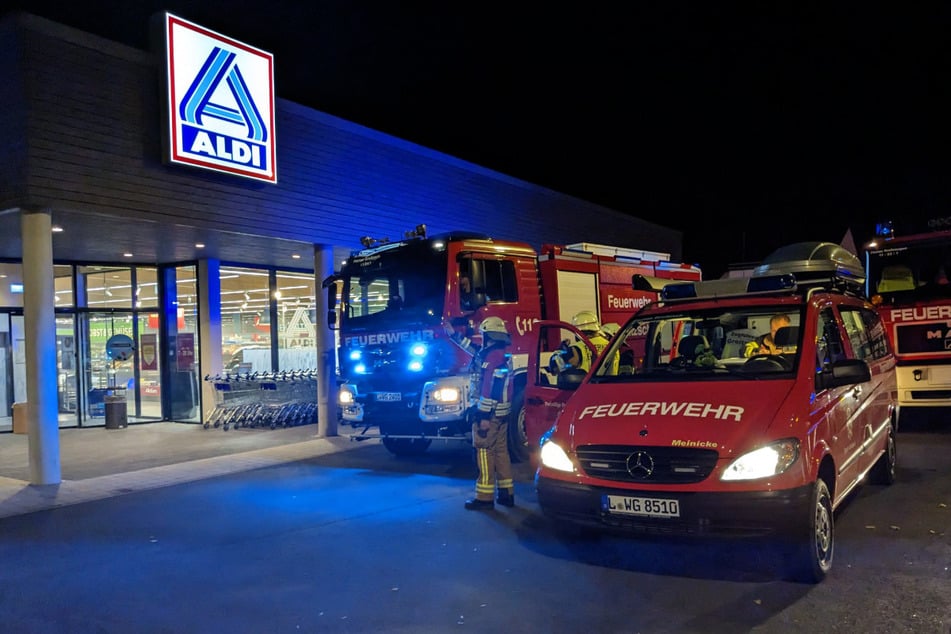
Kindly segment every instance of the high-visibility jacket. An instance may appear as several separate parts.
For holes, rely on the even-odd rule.
[[[473,361],[481,371],[478,403],[477,410],[484,417],[506,418],[510,412],[513,387],[511,380],[512,372],[512,364],[511,355],[505,352],[506,345],[494,342],[478,352]]]

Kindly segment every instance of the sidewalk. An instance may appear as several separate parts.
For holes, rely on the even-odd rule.
[[[64,429],[60,431],[61,483],[56,485],[30,485],[28,435],[0,433],[0,518],[78,503],[296,461],[354,448],[361,444],[349,439],[350,427],[341,428],[336,437],[318,438],[316,424],[275,430],[243,429],[224,431],[195,424],[161,422],[132,425],[118,430],[107,430],[102,428]]]

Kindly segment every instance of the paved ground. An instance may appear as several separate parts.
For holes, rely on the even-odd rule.
[[[947,527],[951,486],[951,433],[900,433],[899,479],[892,487],[865,486],[837,519],[837,561],[830,578],[818,586],[789,583],[783,576],[780,554],[766,542],[634,538],[565,539],[540,514],[529,467],[516,466],[516,507],[484,512],[464,511],[463,502],[472,492],[475,475],[470,449],[460,443],[444,444],[410,460],[392,456],[375,440],[357,443],[345,436],[316,439],[314,429],[220,431],[168,422],[115,430],[63,430],[63,484],[45,487],[28,486],[27,439],[0,435],[0,620],[4,634],[243,632],[439,633],[448,632],[766,634],[794,632],[948,634],[951,621],[951,544]]]
[[[63,429],[60,433],[61,484],[40,486],[30,485],[29,452],[29,436],[18,434],[0,434],[0,518],[128,493],[290,462],[354,448],[361,444],[348,438],[353,431],[349,426],[340,427],[337,437],[318,438],[316,424],[275,430],[253,429],[221,430],[193,424],[164,422],[132,425],[124,429],[108,430],[101,428]]]

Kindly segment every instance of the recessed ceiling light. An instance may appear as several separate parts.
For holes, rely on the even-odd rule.
[[[195,243],[195,247],[200,249],[205,247],[205,245],[206,244],[198,242],[200,243]]]
[[[301,256],[300,255],[295,253],[296,254],[292,254],[292,258],[295,259],[300,259]]]
[[[50,230],[54,233],[58,233],[63,232],[63,228],[61,226],[57,225],[53,225]]]
[[[133,254],[130,252],[125,252],[124,254],[123,252],[123,257],[128,257],[126,258],[133,257]]]

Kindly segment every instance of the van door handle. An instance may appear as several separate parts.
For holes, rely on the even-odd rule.
[[[860,397],[862,392],[862,389],[861,385],[856,385],[853,390],[852,394],[853,398],[857,398],[856,399]]]

